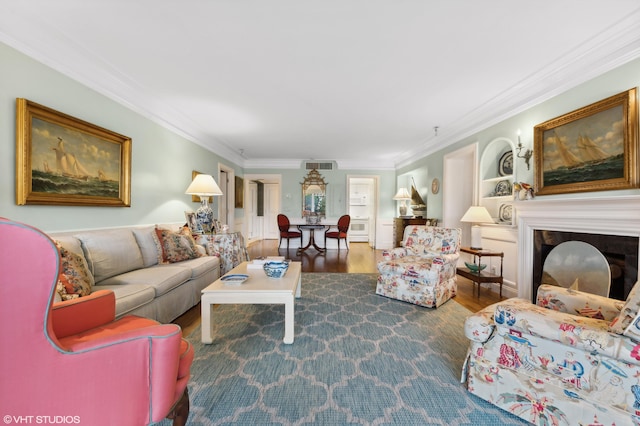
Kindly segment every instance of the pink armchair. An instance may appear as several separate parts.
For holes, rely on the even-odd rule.
[[[182,338],[180,327],[172,324],[162,325],[150,319],[128,316],[115,321],[115,298],[111,291],[97,291],[88,296],[53,304],[60,267],[59,253],[53,241],[43,233],[27,225],[0,218],[0,337],[0,412],[5,416],[33,416],[33,422],[50,423],[62,417],[79,424],[104,425],[142,425],[160,421],[166,417],[174,419],[174,425],[186,424],[189,408],[187,388],[194,349]]]

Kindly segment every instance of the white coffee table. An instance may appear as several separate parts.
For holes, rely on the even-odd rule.
[[[250,276],[244,283],[237,285],[228,285],[219,279],[202,290],[201,307],[202,334],[201,338],[203,343],[208,344],[213,343],[212,320],[212,313],[213,305],[220,304],[285,304],[285,323],[284,344],[291,344],[294,340],[294,298],[301,298],[301,262],[291,262],[285,276],[279,279],[268,278],[262,269],[247,269],[247,262],[243,262],[226,274],[246,274]]]

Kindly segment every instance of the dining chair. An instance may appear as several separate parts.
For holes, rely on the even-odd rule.
[[[327,238],[333,238],[338,240],[338,249],[340,249],[340,240],[344,239],[347,250],[349,250],[348,240],[347,238],[350,221],[351,220],[350,215],[344,215],[339,218],[336,226],[338,231],[332,230],[333,226],[329,227],[325,232],[325,249],[327,246]]]
[[[285,239],[287,240],[287,250],[289,250],[289,240],[292,238],[300,238],[300,247],[302,247],[302,232],[298,231],[292,231],[288,228],[290,228],[290,222],[287,216],[283,214],[278,214],[277,217],[278,226],[280,234],[280,239],[278,249],[280,248],[282,240]]]

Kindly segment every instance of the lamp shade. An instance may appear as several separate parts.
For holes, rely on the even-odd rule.
[[[185,192],[187,194],[194,195],[202,197],[215,196],[223,195],[223,193],[211,175],[202,174],[198,174],[193,180]]]
[[[490,215],[485,207],[481,206],[471,206],[460,220],[461,222],[484,223],[494,223],[493,219]]]
[[[395,195],[394,194],[393,200],[401,200],[399,201],[411,200],[411,196],[406,188],[402,187],[401,188],[400,187]]]

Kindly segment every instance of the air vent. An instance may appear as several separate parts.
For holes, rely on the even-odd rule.
[[[306,162],[305,165],[305,169],[308,170],[314,170],[312,169],[321,170],[333,170],[334,168],[334,162]]]

